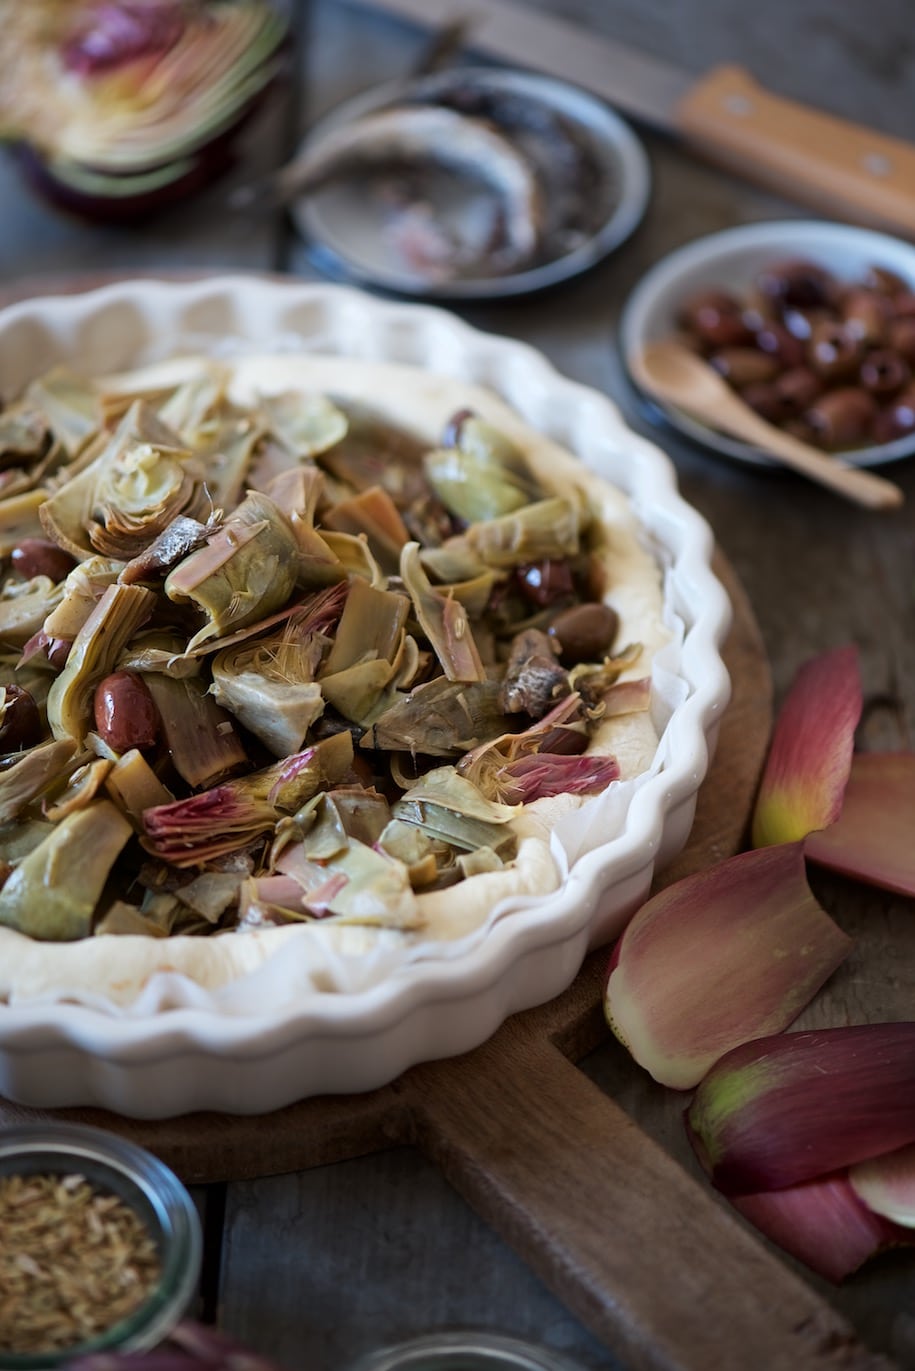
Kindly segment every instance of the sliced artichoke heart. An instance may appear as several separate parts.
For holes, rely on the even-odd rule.
[[[207,540],[207,545],[189,556],[170,572],[165,582],[165,594],[176,602],[191,601],[207,615],[208,621],[189,642],[188,649],[263,618],[284,605],[295,587],[297,567],[297,545],[290,527],[273,502],[263,493],[250,492],[221,528]]]
[[[348,421],[346,416],[327,396],[294,391],[273,395],[261,395],[260,402],[266,426],[275,438],[293,455],[299,458],[309,458],[324,453],[343,439],[348,431]]]

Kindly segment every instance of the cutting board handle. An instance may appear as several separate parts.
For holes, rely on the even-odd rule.
[[[415,1142],[440,1166],[447,1178],[555,1292],[633,1371],[840,1371],[884,1371],[891,1363],[867,1350],[839,1314],[768,1250],[716,1198],[645,1134],[550,1042],[525,1033],[521,1017],[511,1057],[505,1052],[505,1039],[448,1064],[447,1082],[435,1065],[410,1072]]]
[[[686,141],[712,160],[784,194],[818,205],[827,212],[915,236],[915,149],[907,143],[768,93],[741,66],[717,66],[693,85],[675,111],[675,125]]]

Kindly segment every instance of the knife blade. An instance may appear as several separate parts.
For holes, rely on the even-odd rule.
[[[769,92],[739,65],[719,66],[696,78],[663,61],[564,19],[505,0],[356,0],[361,4],[429,28],[463,21],[468,24],[470,45],[482,54],[550,74],[590,89],[626,115],[677,137],[706,158],[783,195],[833,215],[915,237],[915,145]]]

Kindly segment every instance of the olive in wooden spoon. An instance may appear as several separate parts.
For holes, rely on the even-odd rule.
[[[897,508],[905,499],[902,490],[890,481],[864,469],[853,467],[838,457],[830,456],[773,426],[756,414],[702,358],[674,340],[661,340],[646,344],[629,362],[630,370],[636,382],[646,391],[659,400],[672,404],[714,428],[746,441],[801,473],[851,500],[873,509]]]

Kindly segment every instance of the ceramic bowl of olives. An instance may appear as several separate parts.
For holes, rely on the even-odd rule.
[[[625,364],[648,342],[673,336],[704,357],[757,413],[779,428],[857,465],[877,465],[915,454],[915,246],[875,231],[824,221],[757,222],[695,240],[661,260],[642,279],[627,301],[620,327],[621,354]],[[770,464],[765,453],[702,424],[682,411],[644,398],[652,415],[718,453],[752,463]]]

